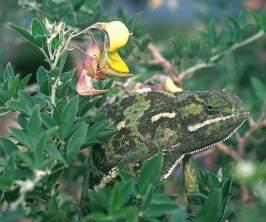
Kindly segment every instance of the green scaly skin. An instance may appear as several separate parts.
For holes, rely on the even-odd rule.
[[[243,123],[248,118],[248,113],[245,106],[237,96],[226,90],[183,92],[175,94],[162,93],[154,91],[130,96],[111,106],[107,114],[107,117],[112,125],[118,130],[106,143],[101,146],[97,146],[94,150],[94,160],[98,168],[105,175],[110,174],[110,170],[116,168],[124,168],[136,172],[143,161],[151,157],[158,152],[163,152],[164,156],[164,164],[162,174],[162,178],[167,178],[171,173],[179,160],[186,154],[192,154],[204,150],[217,143],[223,141],[234,133]]]

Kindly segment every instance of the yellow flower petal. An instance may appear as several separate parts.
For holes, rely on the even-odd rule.
[[[113,52],[122,47],[128,42],[129,35],[129,31],[125,24],[119,21],[111,21],[113,22],[105,23],[100,23],[101,25],[101,29],[107,33],[109,41],[109,45],[108,50],[109,52]]]
[[[129,77],[134,75],[132,74],[131,74],[123,72],[119,72],[114,70],[110,68],[108,68],[104,71],[105,75],[107,75],[113,77]]]
[[[171,78],[170,77],[166,77],[166,78],[163,84],[163,87],[166,92],[169,92],[174,93],[183,91],[183,89],[175,85],[175,84]]]
[[[119,72],[128,73],[129,71],[127,64],[125,63],[119,55],[117,51],[110,53],[106,52],[106,56],[107,62],[112,69]]]

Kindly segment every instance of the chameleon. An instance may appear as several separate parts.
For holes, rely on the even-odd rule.
[[[103,144],[94,148],[93,153],[94,162],[97,163],[97,167],[104,175],[104,181],[100,183],[105,183],[116,177],[118,169],[125,168],[132,172],[137,172],[143,162],[159,152],[162,152],[164,156],[164,161],[161,178],[164,179],[168,178],[185,155],[192,155],[210,148],[218,143],[226,140],[234,134],[247,119],[249,114],[246,107],[240,99],[240,98],[227,89],[222,90],[204,91],[185,91],[173,94],[154,91],[132,95],[125,98],[108,107],[107,118],[111,125],[116,128],[116,132]]]

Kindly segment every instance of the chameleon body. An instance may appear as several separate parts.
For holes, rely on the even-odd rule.
[[[101,171],[110,178],[116,175],[115,171],[119,168],[124,168],[136,172],[143,161],[150,158],[156,153],[161,152],[165,155],[162,173],[162,178],[167,178],[172,172],[177,164],[185,154],[193,154],[204,150],[217,143],[225,140],[231,136],[243,123],[247,118],[248,114],[246,108],[237,96],[226,90],[217,90],[215,91],[181,92],[173,95],[154,91],[146,93],[129,96],[110,106],[107,113],[107,117],[112,125],[117,129],[116,133],[105,143],[99,146],[94,149],[94,160]]]

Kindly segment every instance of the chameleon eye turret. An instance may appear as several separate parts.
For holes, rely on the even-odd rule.
[[[225,140],[231,136],[245,121],[248,117],[248,113],[245,106],[239,98],[228,90],[217,90],[215,91],[183,92],[172,95],[154,91],[152,92],[130,96],[109,107],[110,111],[107,114],[107,118],[117,131],[108,141],[95,149],[94,160],[100,162],[102,172],[106,175],[111,172],[113,174],[120,167],[136,172],[143,161],[151,157],[158,152],[163,152],[165,157],[162,177],[167,178],[171,173],[184,154],[193,154],[205,150],[217,143]]]

